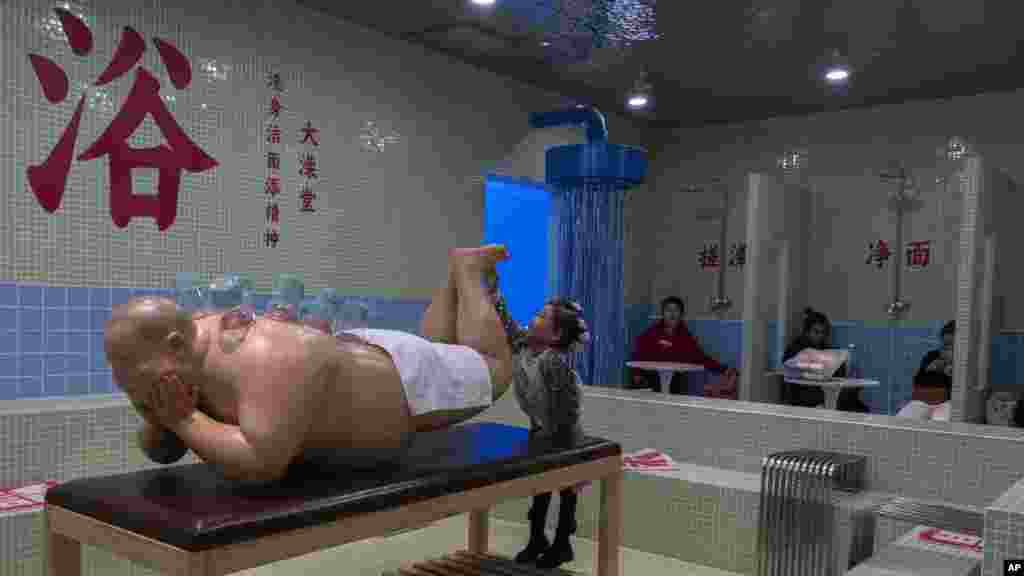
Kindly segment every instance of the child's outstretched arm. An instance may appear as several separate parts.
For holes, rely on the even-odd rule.
[[[494,300],[496,310],[505,330],[512,353],[516,354],[526,347],[527,343],[527,331],[524,329],[509,315],[506,302],[503,296],[496,287],[492,289],[492,296]]]

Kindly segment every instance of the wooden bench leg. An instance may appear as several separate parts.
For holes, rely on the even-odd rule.
[[[82,576],[82,547],[80,542],[70,539],[62,535],[47,530],[48,537],[46,546],[48,572],[49,576]]]
[[[488,552],[489,546],[488,540],[489,534],[489,510],[484,509],[471,511],[469,516],[468,537],[468,550],[473,553],[484,554]]]
[[[620,553],[622,522],[622,481],[623,475],[620,470],[601,479],[600,494],[600,507],[598,529],[598,540],[596,564],[596,576],[619,576],[620,570]]]

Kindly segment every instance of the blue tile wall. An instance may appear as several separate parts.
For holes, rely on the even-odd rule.
[[[125,303],[132,297],[151,295],[172,296],[172,291],[148,288],[97,288],[47,286],[0,282],[0,400],[40,397],[117,393],[103,349],[103,330],[114,306]],[[369,327],[418,332],[420,321],[429,302],[425,300],[396,300],[363,298],[369,309]],[[254,296],[254,302],[261,311],[271,299],[269,293]]]
[[[934,322],[926,325],[894,327],[867,326],[857,322],[835,322],[833,328],[833,347],[845,348],[851,344],[856,345],[855,363],[864,377],[880,380],[882,386],[863,390],[862,397],[875,413],[895,414],[911,397],[913,377],[926,353],[940,346],[940,332],[943,322]],[[991,355],[991,377],[993,389],[1024,392],[1024,334],[1002,334],[993,339]],[[742,323],[736,321],[690,320],[687,325],[706,352],[730,366],[742,366]],[[768,358],[781,357],[773,323],[768,323]]]
[[[133,296],[170,295],[170,291],[145,288],[92,288],[27,285],[0,281],[0,400],[49,396],[70,396],[116,392],[103,351],[103,328],[113,306],[126,302]],[[832,343],[839,348],[855,343],[857,352],[855,360],[863,376],[880,380],[883,386],[862,391],[863,397],[875,413],[894,413],[910,398],[912,379],[924,354],[938,346],[941,322],[923,326],[894,328],[863,325],[855,322],[835,322]],[[687,324],[706,352],[729,366],[742,367],[742,322],[736,321],[692,320]],[[1024,377],[1024,348],[1024,335],[1012,334],[995,337],[992,347],[992,386],[1001,390],[1019,390]],[[375,328],[418,332],[420,320],[429,302],[425,300],[402,300],[362,297],[369,310],[369,326]],[[651,324],[652,305],[642,304],[625,306],[625,326],[628,345]],[[781,357],[773,322],[768,324],[768,358]],[[271,296],[262,293],[253,297],[258,308],[264,310]]]
[[[147,289],[66,287],[0,282],[0,400],[49,396],[74,396],[90,394],[110,393],[114,390],[109,367],[104,356],[102,336],[105,322],[110,317],[112,305],[125,302],[133,296],[147,294],[170,294],[166,291]]]

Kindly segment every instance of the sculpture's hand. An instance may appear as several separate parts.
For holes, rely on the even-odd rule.
[[[194,386],[188,386],[174,373],[167,373],[162,376],[157,384],[152,387],[151,400],[151,414],[158,424],[169,430],[174,430],[183,421],[191,417],[196,410],[198,399],[197,391]]]
[[[170,464],[179,460],[188,452],[188,448],[177,435],[169,430],[155,426],[145,420],[138,430],[138,437],[139,445],[143,452],[153,461],[160,464]]]

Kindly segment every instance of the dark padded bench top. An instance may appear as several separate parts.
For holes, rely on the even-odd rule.
[[[257,488],[241,486],[222,479],[211,467],[201,464],[166,467],[124,474],[75,480],[54,487],[46,494],[46,504],[58,506],[109,524],[190,551],[206,550],[273,534],[330,522],[344,517],[380,511],[620,454],[620,445],[596,438],[585,438],[565,447],[530,440],[527,429],[491,423],[475,423],[442,431],[417,434],[408,454],[395,464],[372,471],[306,466],[295,467],[281,483]]]

